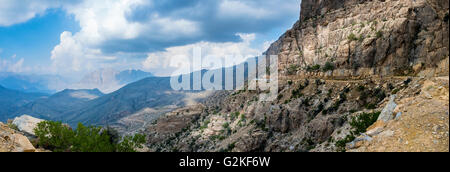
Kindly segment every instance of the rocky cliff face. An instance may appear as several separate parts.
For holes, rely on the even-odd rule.
[[[448,100],[448,73],[449,69],[448,34],[448,1],[438,0],[302,0],[301,15],[298,22],[267,50],[266,55],[278,55],[280,75],[278,100],[271,102],[258,102],[260,91],[250,91],[218,92],[200,105],[187,107],[167,114],[146,129],[149,139],[149,148],[153,151],[233,151],[237,152],[258,151],[343,151],[350,144],[361,146],[363,141],[375,140],[375,142],[364,142],[365,146],[357,150],[368,151],[382,150],[387,151],[448,151],[448,131],[448,110],[432,111],[432,109],[447,109],[446,103],[426,102],[431,99],[421,99],[417,96],[427,95],[427,91],[423,89],[428,81],[435,81],[437,76],[444,76],[444,84],[438,84],[429,89],[439,89],[443,94],[441,100]],[[394,114],[401,113],[407,116],[400,122],[390,122],[374,136],[359,135],[367,130],[365,124],[375,122],[379,114],[391,104],[398,103],[402,106],[407,99],[417,100],[413,108],[421,106],[429,106],[429,111],[423,110],[421,118],[428,119],[430,125],[438,126],[441,139],[436,138],[434,143],[420,142],[431,135],[422,127],[418,127],[412,132],[404,127],[419,117],[407,109],[395,109],[389,108],[382,113],[383,118],[392,119]],[[379,149],[383,145],[396,145],[399,139],[403,143],[415,143],[396,150],[391,148]],[[429,148],[419,149],[422,143]],[[432,114],[443,117],[437,120]],[[389,139],[383,139],[387,132]]]
[[[268,49],[267,54],[272,55],[279,55],[280,69],[283,75],[334,77],[349,77],[353,76],[362,77],[377,75],[389,76],[400,75],[446,75],[448,71],[449,44],[448,1],[442,0],[340,0],[333,1],[328,0],[302,0],[300,20],[276,42]],[[318,65],[325,66],[326,62],[333,65],[335,69],[315,70],[311,67]],[[311,70],[307,70],[309,66]]]

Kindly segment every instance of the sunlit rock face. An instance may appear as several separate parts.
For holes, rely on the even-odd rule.
[[[376,75],[390,76],[395,75],[444,75],[448,73],[449,42],[448,1],[436,0],[432,1],[418,0],[393,0],[389,1],[347,0],[330,1],[304,0],[301,6],[302,7],[300,20],[277,41],[269,48],[266,54],[271,55],[279,55],[281,75],[317,76],[322,77],[341,77],[355,76],[362,77]],[[324,66],[328,62],[334,66],[334,70],[325,70],[306,71],[307,68],[316,65]]]

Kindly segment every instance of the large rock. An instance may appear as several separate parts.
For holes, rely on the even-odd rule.
[[[397,104],[395,102],[396,95],[392,95],[389,102],[388,103],[381,113],[378,119],[379,120],[384,121],[382,122],[387,122],[393,119],[394,118],[393,114],[395,109],[397,106]]]
[[[29,140],[28,139],[28,138],[20,134],[13,134],[14,142],[16,146],[13,152],[35,152],[36,150]]]
[[[29,140],[28,139],[28,138],[21,134],[17,133],[7,125],[4,124],[0,122],[0,152],[35,152],[36,150]]]
[[[27,115],[22,115],[24,116],[16,117],[12,123],[18,127],[19,131],[24,132],[31,135],[35,135],[34,130],[34,128],[36,128],[38,123],[43,122],[41,121],[45,121],[44,120],[32,117]]]

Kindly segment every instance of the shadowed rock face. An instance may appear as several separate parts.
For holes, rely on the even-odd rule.
[[[301,10],[300,19],[301,21],[305,21],[305,20],[315,16],[319,16],[325,14],[326,12],[336,10],[344,7],[350,5],[362,3],[366,1],[371,1],[369,0],[302,0],[301,6]]]
[[[269,48],[266,54],[271,55],[279,55],[280,75],[286,75],[309,76],[314,75],[324,77],[341,77],[358,76],[363,77],[375,75],[391,76],[396,75],[445,75],[448,71],[448,37],[448,2],[439,0],[428,1],[422,0],[371,1],[367,0],[339,0],[335,1],[329,0],[304,0],[302,4],[301,16],[299,21],[277,41]],[[335,70],[325,71],[321,70],[307,72],[306,68],[317,64],[323,66],[328,62],[334,65]],[[286,72],[290,69],[295,69],[295,72]]]

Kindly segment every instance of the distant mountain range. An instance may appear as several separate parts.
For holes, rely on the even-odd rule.
[[[86,89],[78,90],[74,90],[66,89],[51,96],[38,99],[19,108],[13,113],[13,116],[18,116],[26,114],[39,118],[44,119],[51,119],[49,120],[55,119],[62,118],[65,112],[85,106],[85,103],[91,100],[95,99],[104,95],[104,94],[97,89],[88,90]]]
[[[8,119],[12,118],[14,116],[11,116],[18,108],[36,100],[40,98],[48,96],[46,95],[48,94],[40,93],[26,93],[19,91],[8,89],[0,85],[0,121],[5,121]]]
[[[114,69],[102,69],[90,73],[86,75],[78,82],[72,85],[70,88],[77,89],[98,89],[106,93],[110,93],[119,89],[127,84],[149,77],[153,76],[153,74],[139,70],[132,70],[118,71]]]
[[[57,88],[60,83],[66,82],[61,77],[52,75],[22,75],[13,73],[5,72],[0,72],[0,85],[6,88],[23,92],[32,93],[43,93],[52,94],[57,92]]]

